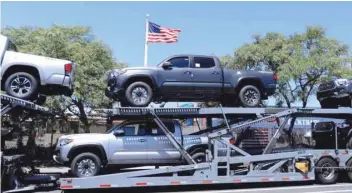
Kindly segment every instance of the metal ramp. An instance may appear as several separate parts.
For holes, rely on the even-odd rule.
[[[345,118],[352,119],[352,109],[279,109],[257,108],[162,108],[156,109],[146,108],[118,108],[101,110],[107,113],[114,119],[138,118],[153,117],[168,138],[176,148],[184,157],[189,165],[185,165],[148,170],[81,178],[64,178],[60,179],[61,190],[84,189],[115,188],[119,187],[124,188],[128,187],[151,186],[184,185],[228,183],[259,182],[275,182],[315,180],[315,162],[322,156],[328,156],[337,157],[341,160],[346,161],[352,157],[352,151],[346,150],[305,150],[280,153],[271,153],[273,146],[284,127],[288,122],[289,118],[317,116],[318,117]],[[177,141],[160,120],[162,118],[209,117],[224,117],[226,121],[228,117],[255,117],[257,119],[230,127],[227,123],[227,128],[218,129],[208,134],[209,140],[209,149],[207,155],[207,161],[204,163],[195,163],[189,155]],[[281,123],[274,136],[270,141],[262,155],[251,155],[221,138],[223,136],[239,130],[244,129],[251,125],[272,119],[281,119],[285,119]],[[308,171],[303,171],[297,168],[297,164],[304,164]]]
[[[14,97],[4,94],[0,94],[1,100],[1,116],[8,113],[17,107],[21,107],[22,109],[20,110],[28,110],[33,112],[46,114],[53,115],[53,112],[52,112],[47,108],[41,106],[29,101],[24,100]]]

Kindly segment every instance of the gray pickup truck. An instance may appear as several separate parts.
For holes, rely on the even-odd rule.
[[[25,53],[18,52],[15,44],[7,36],[0,35],[0,59],[1,81],[1,90],[6,92],[9,95],[26,100],[36,100],[38,104],[44,103],[46,98],[44,95],[62,95],[71,96],[74,90],[74,75],[76,64],[73,62],[68,60],[53,58]],[[38,95],[42,95],[40,102],[38,100]]]
[[[277,75],[271,72],[247,70],[235,70],[223,68],[218,58],[214,56],[188,55],[178,55],[167,58],[155,67],[136,67],[113,70],[109,72],[107,79],[107,86],[105,94],[107,97],[116,101],[120,101],[121,106],[126,106],[143,107],[147,106],[152,102],[156,103],[177,101],[198,102],[217,101],[222,102],[223,106],[233,106],[256,107],[260,106],[261,102],[275,93],[277,82]]]
[[[56,162],[62,164],[70,166],[73,175],[77,177],[93,176],[98,174],[102,166],[114,165],[118,167],[143,166],[150,165],[156,166],[163,165],[175,165],[185,163],[181,155],[168,139],[162,131],[152,119],[146,119],[144,120],[131,120],[122,122],[111,129],[104,134],[76,134],[63,136],[59,138],[56,147],[56,153],[53,157]],[[207,136],[193,135],[183,135],[180,122],[176,120],[163,120],[163,122],[168,129],[183,146],[196,162],[201,162],[205,161],[205,151],[208,147],[208,140]]]

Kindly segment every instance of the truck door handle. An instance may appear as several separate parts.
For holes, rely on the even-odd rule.
[[[145,142],[147,140],[145,139],[138,139],[139,142]]]
[[[184,74],[191,74],[191,71],[185,71]]]
[[[212,74],[216,75],[220,73],[216,71],[214,71],[213,70]]]

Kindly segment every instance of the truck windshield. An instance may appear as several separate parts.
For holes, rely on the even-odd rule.
[[[17,52],[18,51],[16,45],[11,41],[9,41],[8,44],[7,51],[13,51]]]

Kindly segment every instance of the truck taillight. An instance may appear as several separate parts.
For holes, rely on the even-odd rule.
[[[232,137],[229,141],[230,144],[234,145],[235,143],[235,141]]]
[[[65,75],[70,75],[70,74],[72,70],[72,65],[70,62],[69,64],[65,64],[64,68],[65,70]]]
[[[273,77],[275,80],[278,80],[278,78],[277,74],[274,74]]]

